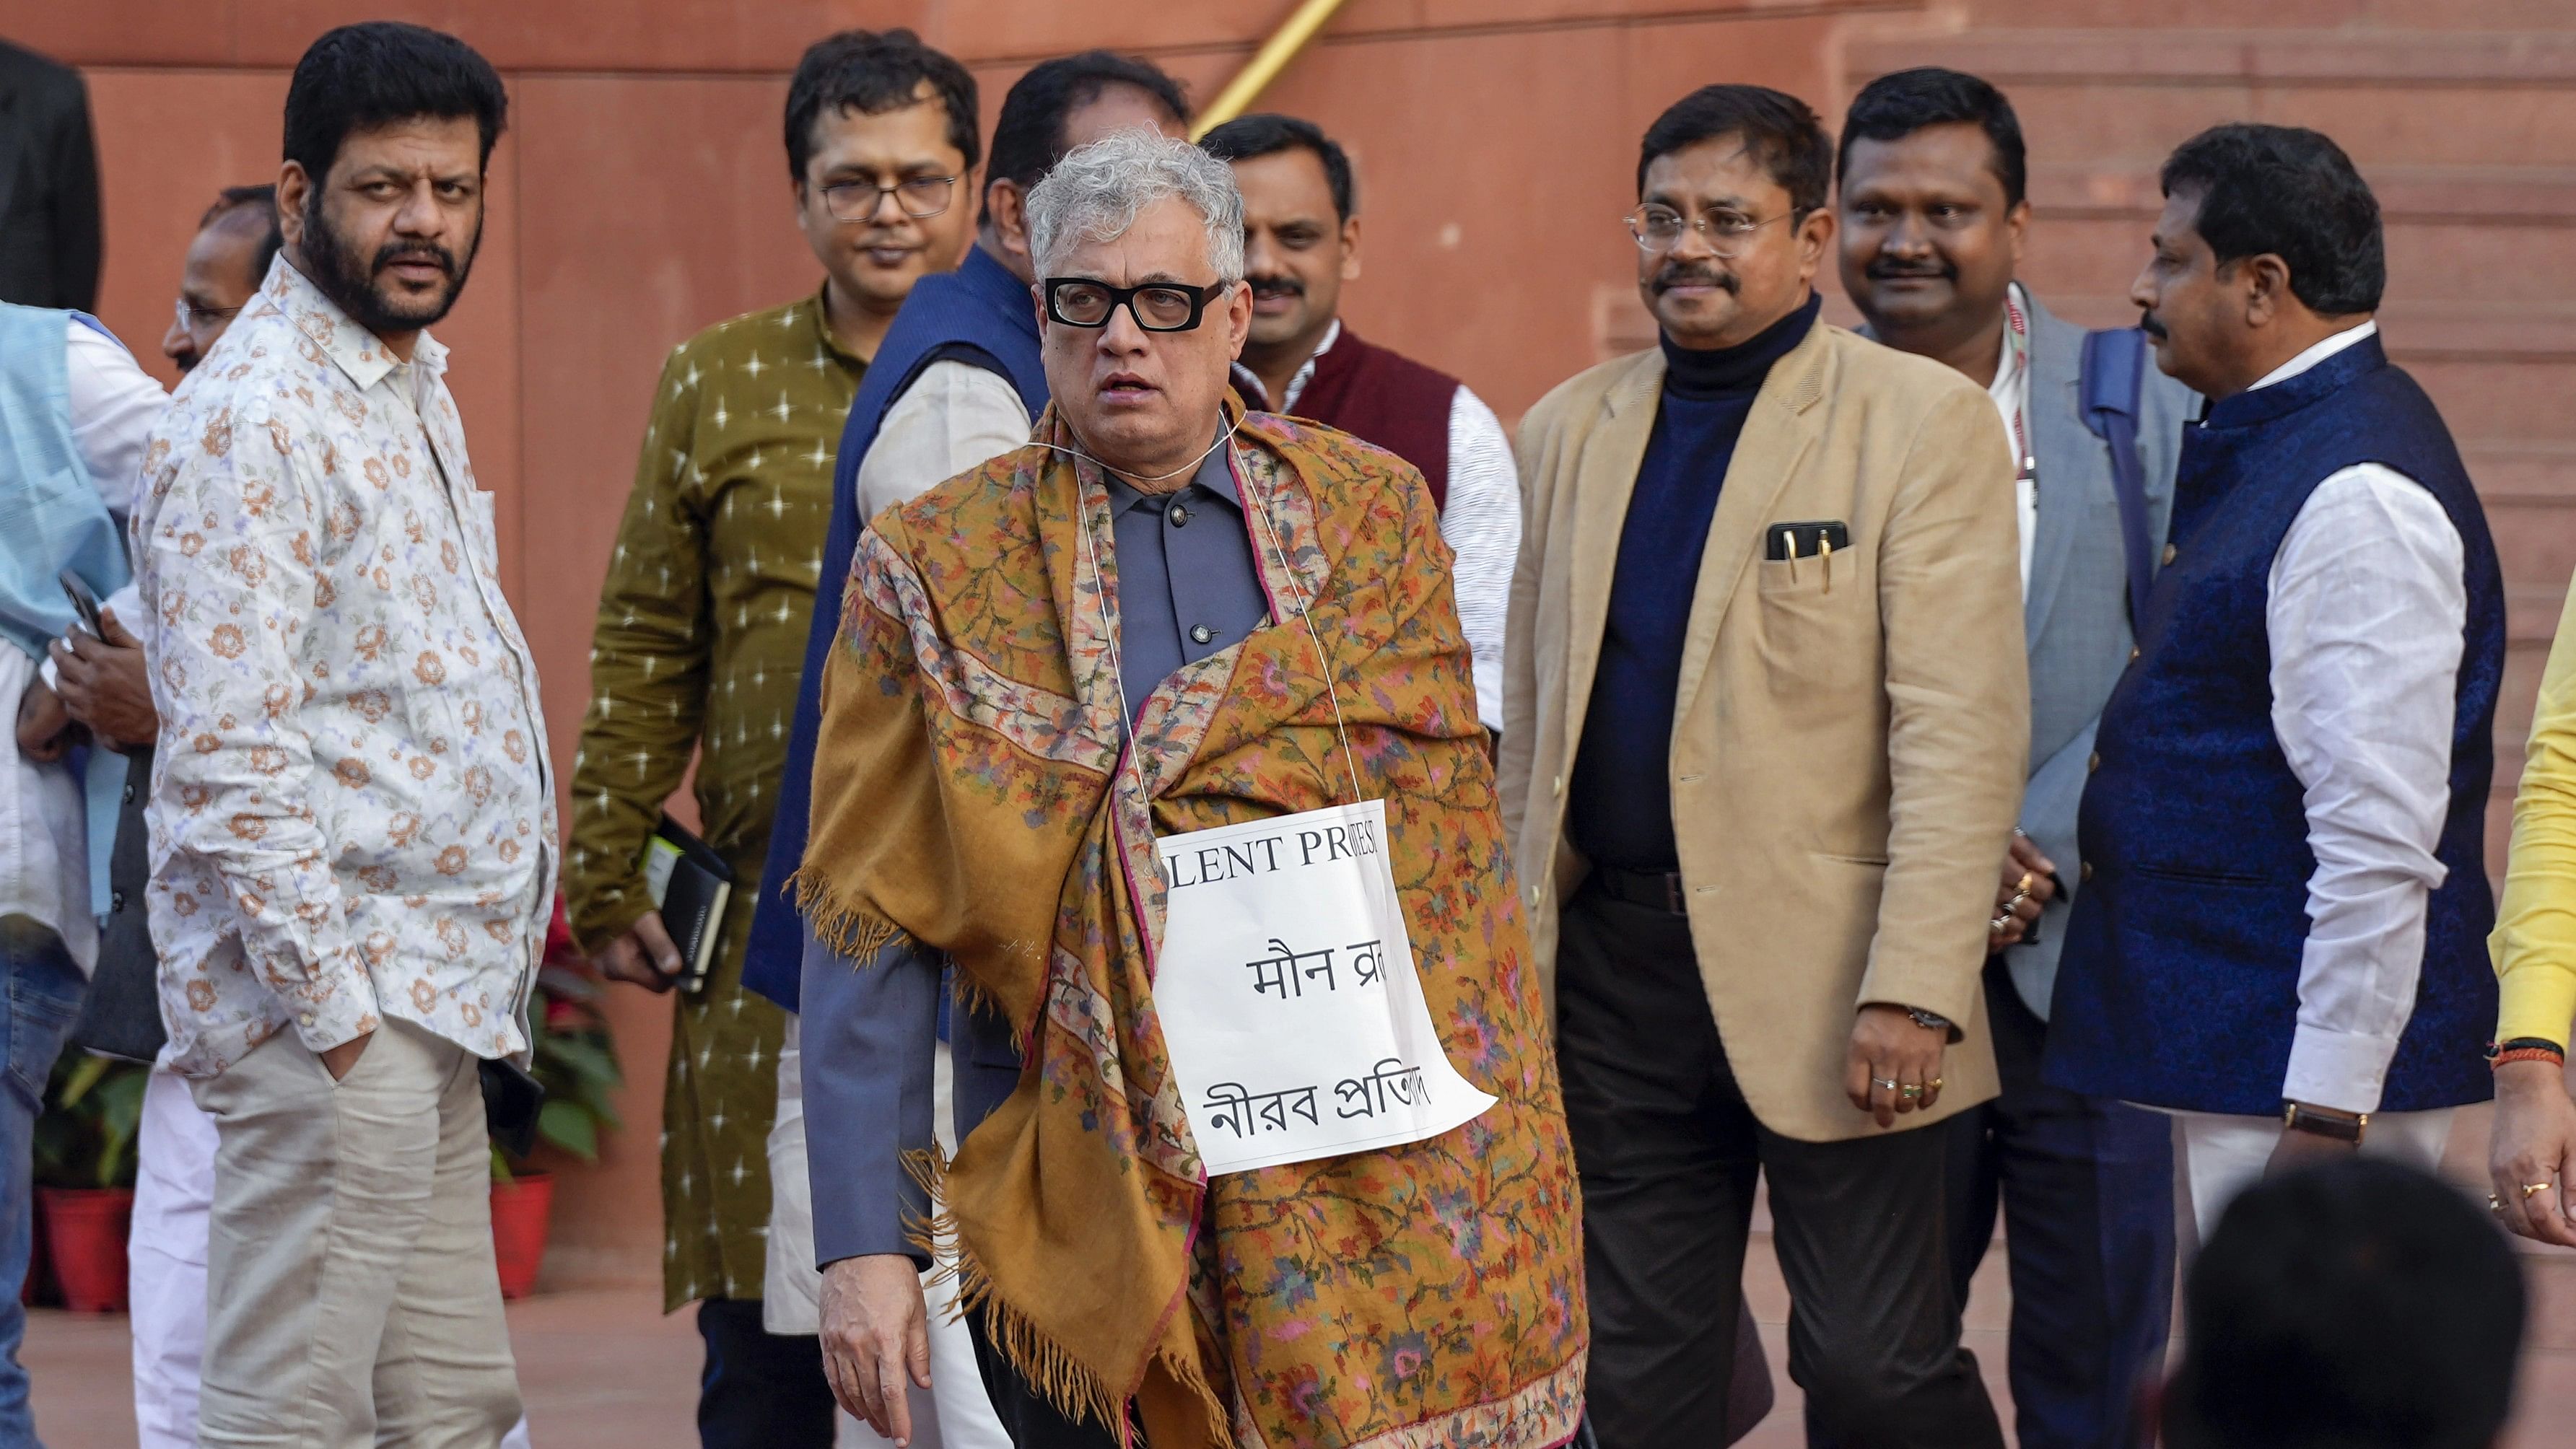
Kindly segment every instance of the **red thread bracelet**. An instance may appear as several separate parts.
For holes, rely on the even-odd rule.
[[[2492,1059],[2491,1066],[2500,1067],[2505,1064],[2518,1061],[2545,1061],[2563,1067],[2565,1063],[2564,1051],[2551,1048],[2533,1047],[2520,1047],[2500,1052]]]

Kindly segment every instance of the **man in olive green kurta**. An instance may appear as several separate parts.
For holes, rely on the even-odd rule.
[[[565,876],[573,930],[595,947],[627,933],[651,908],[638,861],[662,809],[699,751],[693,785],[702,836],[732,867],[736,884],[706,985],[678,1000],[664,1102],[665,1301],[761,1296],[769,1205],[766,1141],[774,1115],[784,1014],[739,986],[743,944],[757,895],[829,517],[835,446],[865,364],[841,348],[824,325],[818,297],[718,324],[676,349],[667,360],[603,595],[591,656],[593,696],[573,777],[573,829]]]
[[[707,328],[667,359],[602,596],[592,652],[592,696],[571,787],[574,820],[564,879],[574,931],[611,977],[667,991],[680,963],[643,882],[641,855],[663,807],[692,765],[698,832],[730,865],[736,883],[705,985],[678,998],[665,1088],[662,1151],[666,1307],[702,1300],[697,1322],[708,1349],[697,1420],[704,1444],[800,1449],[832,1442],[832,1400],[812,1330],[766,1332],[762,1302],[772,1208],[768,1142],[778,1111],[784,1013],[739,984],[780,780],[830,516],[836,447],[866,364],[919,276],[955,266],[972,234],[980,150],[972,75],[906,31],[846,32],[815,44],[789,85],[785,135],[798,223],[826,278],[814,296]]]

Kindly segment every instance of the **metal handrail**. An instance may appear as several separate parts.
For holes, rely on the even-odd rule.
[[[1209,131],[1241,115],[1303,48],[1340,7],[1344,0],[1303,0],[1294,13],[1261,47],[1211,104],[1198,114],[1189,132],[1193,141],[1203,138]]]

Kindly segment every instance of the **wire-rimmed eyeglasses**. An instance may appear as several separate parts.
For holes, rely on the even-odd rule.
[[[820,187],[829,213],[837,220],[848,222],[872,220],[879,212],[884,196],[893,195],[903,215],[921,221],[941,215],[951,204],[957,176],[908,178],[889,186],[866,180],[837,181]]]
[[[182,296],[174,301],[174,314],[177,325],[183,330],[192,331],[226,321],[238,315],[244,307],[222,308],[203,307]]]
[[[1714,210],[1693,219],[1662,205],[1642,206],[1624,218],[1632,238],[1641,250],[1650,254],[1664,253],[1677,245],[1686,230],[1698,230],[1713,253],[1724,258],[1738,254],[1757,230],[1796,215],[1794,210],[1760,221],[1732,211]]]

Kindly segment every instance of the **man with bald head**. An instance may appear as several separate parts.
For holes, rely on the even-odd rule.
[[[1250,325],[1240,194],[1226,165],[1182,141],[1133,130],[1069,153],[1027,197],[1048,406],[1029,443],[877,515],[859,542],[837,634],[821,671],[811,836],[793,889],[815,937],[803,966],[804,1060],[820,1253],[853,1310],[825,1347],[841,1401],[901,1443],[910,1434],[902,1386],[927,1379],[919,1265],[936,1252],[955,1270],[993,1406],[1021,1449],[1286,1443],[1562,1444],[1577,1428],[1584,1335],[1573,1165],[1435,509],[1414,468],[1331,428],[1237,410],[1227,380]],[[1243,972],[1189,934],[1156,838],[1319,811],[1382,800],[1381,850],[1411,946],[1347,987],[1419,988],[1424,1044],[1487,1103],[1459,1126],[1336,1138],[1287,1160],[1217,1159],[1248,1125],[1185,1091],[1183,1059],[1210,1041],[1167,994],[1180,975]],[[931,1148],[933,1043],[950,981],[958,1150]],[[1326,1246],[1365,1240],[1365,1260]]]
[[[200,228],[187,250],[173,324],[162,340],[162,350],[184,374],[194,369],[254,294],[284,242],[276,213],[274,184],[226,187],[200,220]]]

